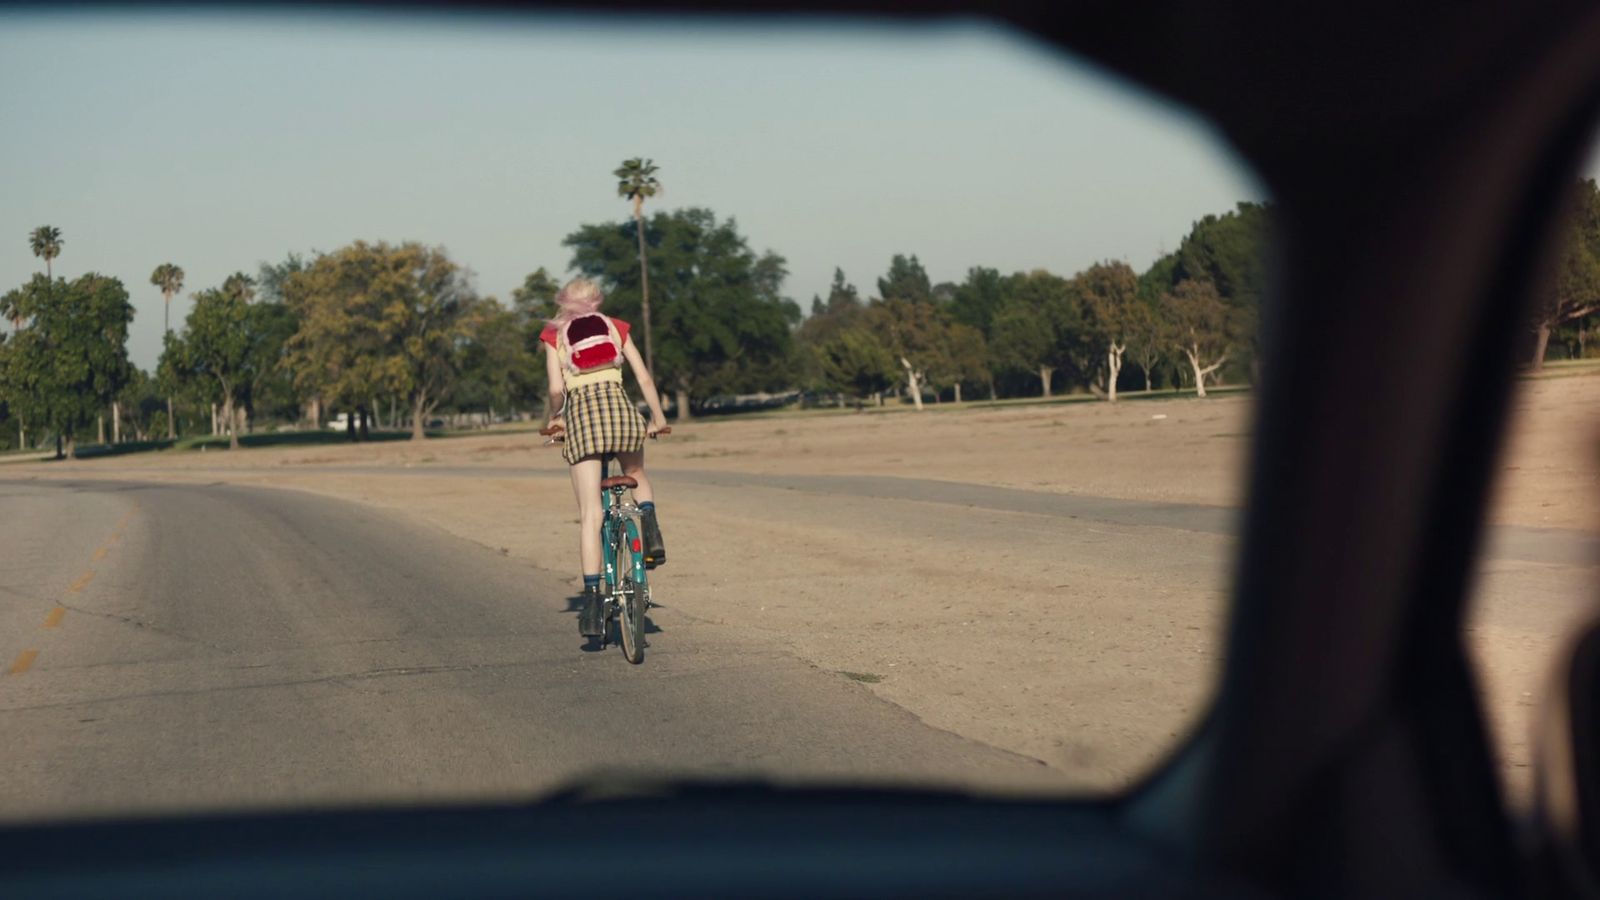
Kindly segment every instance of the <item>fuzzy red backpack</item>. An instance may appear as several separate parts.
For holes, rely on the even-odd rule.
[[[621,368],[622,348],[619,332],[610,318],[595,312],[570,319],[558,327],[557,346],[560,361],[571,375],[609,367]]]

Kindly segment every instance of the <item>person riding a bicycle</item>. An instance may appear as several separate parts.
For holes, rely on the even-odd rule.
[[[584,588],[578,626],[583,636],[602,636],[604,624],[600,587],[602,564],[600,529],[603,510],[601,486],[603,457],[614,454],[624,474],[638,482],[632,493],[642,513],[642,535],[646,565],[653,568],[665,562],[666,554],[655,508],[653,491],[644,469],[643,440],[668,430],[657,388],[634,343],[629,339],[630,324],[599,313],[604,298],[598,284],[580,277],[566,284],[554,298],[558,311],[541,333],[549,383],[551,415],[545,430],[564,432],[564,451],[580,512],[579,549]],[[639,413],[624,388],[622,367],[624,359],[632,371],[652,415],[648,424]]]

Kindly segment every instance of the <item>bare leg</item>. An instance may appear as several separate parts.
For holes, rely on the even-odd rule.
[[[600,487],[602,466],[600,457],[585,457],[569,467],[580,515],[580,537],[579,544],[582,575],[597,575],[601,573],[602,561],[599,532],[603,511]]]
[[[635,452],[618,452],[616,456],[624,474],[635,479],[638,485],[633,491],[634,499],[640,503],[653,502],[653,489],[644,469],[644,451]]]

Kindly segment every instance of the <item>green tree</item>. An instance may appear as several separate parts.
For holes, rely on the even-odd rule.
[[[163,349],[154,374],[155,387],[170,400],[169,406],[172,426],[169,430],[170,434],[180,435],[184,433],[182,426],[185,412],[199,406],[210,405],[214,394],[214,386],[208,382],[201,382],[189,369],[187,343],[183,332],[167,332],[163,339]]]
[[[948,307],[954,319],[959,323],[976,329],[982,336],[986,345],[992,334],[994,317],[1005,299],[1009,281],[997,269],[983,267],[973,267],[968,270],[965,280],[953,288]],[[996,398],[996,386],[986,350],[981,370],[986,373],[984,380],[991,400]]]
[[[507,308],[493,297],[474,301],[465,315],[466,339],[461,348],[460,374],[450,391],[446,402],[455,410],[485,409],[489,411],[519,409],[534,412],[545,391],[545,370],[542,357],[536,349],[537,333],[534,328],[543,328],[544,318],[526,319],[521,311]]]
[[[955,320],[975,328],[987,336],[995,314],[1005,298],[1006,279],[997,269],[983,267],[973,267],[968,269],[965,280],[954,287],[949,310]]]
[[[1566,224],[1567,228],[1553,281],[1535,306],[1530,325],[1536,338],[1532,366],[1536,370],[1542,368],[1552,330],[1568,322],[1580,320],[1600,310],[1600,187],[1593,178],[1581,180],[1576,188]]]
[[[1122,319],[1130,355],[1143,373],[1146,393],[1153,390],[1153,375],[1156,367],[1170,358],[1174,344],[1168,323],[1163,319],[1157,303],[1138,299],[1126,306]]]
[[[295,389],[345,404],[364,420],[375,407],[374,398],[394,394],[407,397],[414,441],[425,438],[425,422],[442,400],[459,371],[460,349],[466,337],[466,314],[475,298],[462,269],[441,249],[408,242],[397,246],[359,242],[318,258],[303,271],[291,275],[284,284],[285,299],[299,326],[287,344],[286,364],[294,374]]]
[[[651,159],[635,158],[625,160],[613,175],[618,179],[617,194],[632,203],[638,246],[639,287],[640,307],[644,338],[644,357],[647,368],[655,375],[649,283],[649,271],[645,222],[642,211],[644,201],[659,194],[662,188],[655,174],[658,170]]]
[[[799,306],[780,293],[786,272],[783,258],[771,252],[754,253],[732,219],[720,223],[710,210],[692,208],[653,215],[645,224],[655,276],[653,283],[655,314],[663,329],[662,355],[653,371],[659,384],[674,392],[679,418],[689,418],[695,396],[776,389],[790,383],[791,328],[800,318]],[[585,225],[565,238],[564,245],[573,250],[571,268],[599,282],[607,294],[606,313],[628,321],[642,310],[642,286],[629,223]]]
[[[249,375],[245,390],[244,403],[252,419],[264,416],[293,420],[300,415],[300,398],[295,389],[288,363],[288,341],[298,330],[299,322],[291,308],[283,301],[274,302],[258,299],[251,304],[253,337],[251,356],[247,368]]]
[[[5,367],[7,335],[0,333],[0,425],[9,422],[15,415],[5,394],[4,367]],[[17,449],[25,449],[24,434],[19,434]],[[9,438],[4,437],[0,432],[0,440],[7,442],[0,445],[10,450]]]
[[[1171,334],[1191,366],[1198,396],[1206,397],[1205,381],[1222,367],[1247,331],[1243,312],[1228,307],[1222,300],[1215,286],[1208,280],[1184,280],[1164,298],[1164,314],[1171,327]]]
[[[949,326],[949,369],[936,372],[934,378],[930,383],[938,387],[952,387],[955,402],[962,402],[964,385],[989,385],[992,396],[992,375],[989,369],[987,343],[984,334],[974,327],[951,320]]]
[[[1273,227],[1272,210],[1267,204],[1242,202],[1232,211],[1222,215],[1207,215],[1195,224],[1176,252],[1170,284],[1174,287],[1183,280],[1208,281],[1214,285],[1221,301],[1236,309],[1259,309],[1266,290],[1268,249]]]
[[[252,284],[252,305],[266,308],[264,325],[275,337],[263,345],[273,348],[275,363],[269,368],[263,368],[251,388],[247,407],[252,418],[264,415],[275,418],[300,420],[319,428],[321,422],[321,400],[314,394],[302,394],[296,387],[288,362],[287,339],[299,330],[298,316],[285,294],[288,279],[305,270],[318,253],[304,254],[291,251],[279,262],[260,262]]]
[[[848,281],[842,270],[836,267],[828,298],[813,297],[811,314],[797,328],[794,345],[796,374],[805,389],[836,394],[842,404],[845,395],[862,396],[882,392],[897,376],[897,366],[880,342],[867,330],[843,339],[845,333],[856,329],[866,309],[855,286]]]
[[[545,322],[554,317],[557,311],[554,300],[561,287],[560,283],[543,266],[525,277],[523,284],[512,291],[512,309],[526,323],[536,323],[541,330]]]
[[[1178,279],[1174,277],[1178,262],[1178,255],[1174,253],[1165,253],[1155,261],[1147,271],[1140,276],[1138,293],[1141,300],[1152,305],[1160,302],[1161,297],[1173,287]]]
[[[905,379],[908,395],[918,410],[923,409],[922,394],[924,386],[948,385],[959,379],[962,366],[956,344],[960,337],[948,312],[929,303],[902,298],[890,298],[869,305],[865,322],[881,340],[901,369]]]
[[[247,304],[255,300],[257,291],[257,283],[255,279],[243,272],[236,272],[226,277],[220,290],[238,296]]]
[[[1068,280],[1043,270],[1036,270],[1030,273],[1017,273],[1009,278],[1005,298],[994,314],[989,344],[991,365],[1003,370],[1038,373],[1043,397],[1052,397],[1052,381],[1056,373],[1064,371],[1075,380],[1082,380],[1089,351],[1082,307],[1076,291]]]
[[[0,314],[12,322],[12,333],[10,340],[12,352],[17,352],[16,345],[24,324],[19,301],[21,292],[11,292],[0,298]],[[0,401],[6,401],[7,418],[16,420],[18,434],[17,443],[18,449],[25,449],[27,445],[27,428],[23,413],[25,402],[21,397],[8,401],[4,382],[0,382]],[[0,334],[0,352],[5,352],[6,336]],[[10,390],[23,390],[22,382],[16,381]]]
[[[1106,396],[1111,403],[1117,400],[1117,386],[1132,330],[1131,309],[1138,304],[1138,277],[1126,263],[1114,261],[1094,264],[1073,279],[1073,285],[1080,298],[1087,317],[1086,327],[1105,354]]]
[[[58,455],[75,455],[76,435],[110,404],[132,375],[126,352],[127,331],[134,313],[124,286],[116,279],[90,273],[70,282],[55,283],[49,276],[35,276],[27,284],[0,297],[0,308],[29,324],[6,341],[4,363],[0,367],[0,391],[19,415],[56,433]]]
[[[990,342],[992,365],[1003,370],[1036,373],[1041,385],[1041,396],[1051,398],[1053,376],[1058,367],[1056,360],[1057,342],[1052,328],[1043,324],[1038,310],[1030,307],[1021,300],[1005,303],[996,313],[993,326],[993,336]]]
[[[959,383],[961,369],[952,329],[955,323],[943,306],[935,307],[931,279],[915,255],[895,254],[891,259],[889,270],[877,283],[880,300],[871,305],[872,321],[881,330],[882,339],[900,364],[912,402],[921,410],[923,387]]]
[[[125,411],[124,427],[132,432],[137,441],[149,440],[156,426],[165,427],[164,399],[153,375],[133,366],[130,370],[130,378],[117,397],[115,402]]]
[[[188,315],[176,363],[198,383],[211,385],[210,399],[220,404],[231,450],[237,449],[248,389],[260,358],[259,345],[263,339],[257,316],[248,301],[253,292],[252,280],[237,273],[225,281],[223,287],[203,290],[193,296],[194,303]]]
[[[555,277],[541,266],[525,277],[523,284],[512,291],[512,315],[527,359],[532,359],[535,371],[530,374],[519,374],[513,380],[512,394],[517,395],[530,391],[531,395],[518,403],[535,413],[540,403],[548,403],[549,395],[545,388],[546,378],[540,346],[540,335],[547,323],[557,312],[555,298],[561,286]]]
[[[28,447],[25,416],[36,414],[41,408],[40,381],[45,373],[40,369],[46,351],[34,346],[36,337],[18,329],[0,341],[0,399],[5,402],[8,418],[16,419],[18,428],[18,448]]]
[[[30,234],[30,245],[34,256],[44,259],[47,268],[46,278],[53,281],[52,260],[59,256],[63,241],[60,230],[52,226],[45,225],[34,229]]]
[[[812,317],[827,316],[843,317],[862,309],[863,305],[856,287],[847,281],[842,269],[836,267],[826,302],[814,296],[812,307]]]
[[[298,328],[287,344],[286,364],[296,393],[313,399],[312,421],[320,423],[326,412],[336,407],[351,412],[351,438],[359,434],[354,425],[369,399],[386,383],[381,358],[388,349],[380,330],[382,301],[370,288],[385,270],[384,251],[362,241],[334,252],[318,256],[301,271],[288,275],[281,288],[286,303],[297,318]]]
[[[185,274],[182,268],[172,263],[163,263],[153,271],[150,282],[160,290],[164,299],[163,335],[170,334],[170,304],[172,297],[181,292],[184,282]],[[166,407],[167,439],[175,439],[173,420],[173,401],[169,394]]]
[[[878,395],[892,386],[898,374],[898,367],[893,355],[872,330],[860,326],[849,326],[806,346],[816,366],[818,388],[834,393],[860,398]]]
[[[287,302],[284,292],[288,279],[298,272],[305,271],[311,261],[304,255],[290,251],[283,260],[277,263],[261,263],[253,283],[255,298],[258,302],[277,303]]]
[[[878,280],[878,296],[885,300],[903,300],[924,304],[932,302],[932,291],[930,279],[917,257],[894,254],[887,274]]]
[[[1173,255],[1157,262],[1141,281],[1141,295],[1150,301],[1173,291],[1184,281],[1207,282],[1213,286],[1220,301],[1234,313],[1233,320],[1240,325],[1256,321],[1267,286],[1269,249],[1275,227],[1271,205],[1247,202],[1222,215],[1208,215],[1196,222]],[[1254,375],[1258,358],[1257,337],[1252,327],[1237,334],[1230,360]]]

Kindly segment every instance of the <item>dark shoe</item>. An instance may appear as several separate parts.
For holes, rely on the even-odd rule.
[[[598,588],[586,588],[581,595],[582,604],[579,615],[579,622],[580,634],[587,637],[599,637],[604,635],[604,626],[602,598]]]
[[[666,560],[666,552],[655,510],[650,509],[643,512],[642,523],[645,562],[648,569],[664,564]]]

